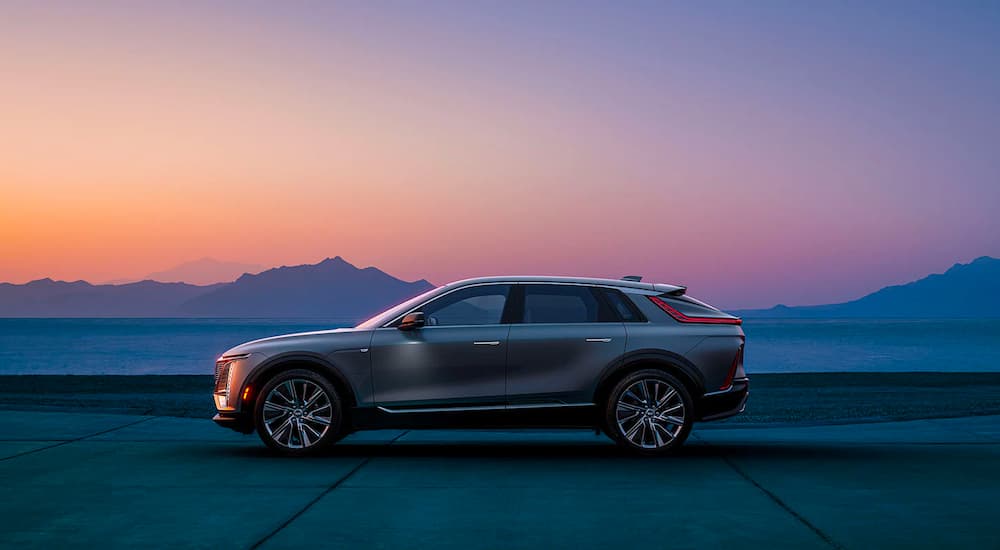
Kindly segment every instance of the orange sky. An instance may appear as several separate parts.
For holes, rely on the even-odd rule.
[[[797,34],[798,25],[824,22],[805,12],[715,14],[703,11],[511,6],[472,11],[459,4],[384,12],[359,6],[241,4],[237,7],[109,2],[10,6],[0,22],[0,281],[22,282],[43,277],[100,281],[135,277],[204,256],[263,265],[310,263],[336,255],[410,279],[446,280],[489,273],[561,273],[618,276],[628,273],[697,285],[728,306],[818,302],[849,297],[1000,249],[996,218],[998,162],[984,144],[997,142],[997,77],[981,74],[980,57],[956,64],[954,55],[975,51],[992,29],[957,27],[947,36],[916,13],[898,51],[878,42],[890,20],[865,12],[854,43],[834,25]],[[926,50],[919,72],[900,69],[899,60]],[[785,43],[770,40],[783,29]]]

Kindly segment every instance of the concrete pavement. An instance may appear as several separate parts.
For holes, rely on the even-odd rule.
[[[680,455],[663,459],[637,459],[622,454],[602,436],[582,431],[381,431],[353,435],[322,457],[294,460],[270,456],[254,436],[242,436],[217,427],[207,420],[117,415],[0,411],[0,546],[154,546],[299,548],[316,543],[338,548],[701,547],[705,546],[834,548],[975,546],[1000,547],[996,521],[1000,487],[1000,416],[790,428],[699,426]]]

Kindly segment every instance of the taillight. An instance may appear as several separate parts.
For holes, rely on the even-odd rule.
[[[679,311],[662,299],[657,296],[649,296],[647,298],[678,322],[687,323],[712,324],[721,324],[742,325],[742,320],[738,318],[725,318],[709,317],[689,316]]]
[[[734,359],[730,369],[723,383],[719,388],[720,391],[729,389],[732,385],[736,373],[738,369],[743,362],[744,346],[741,345]]]

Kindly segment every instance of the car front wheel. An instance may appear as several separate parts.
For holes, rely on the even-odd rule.
[[[636,453],[650,455],[667,454],[683,444],[691,430],[694,415],[693,404],[689,393],[684,385],[674,377],[664,371],[649,369],[631,373],[618,383],[610,392],[606,406],[606,432],[620,445]]]
[[[298,456],[309,454],[332,444],[341,437],[343,423],[341,401],[335,388],[322,376],[307,370],[290,370],[277,375],[264,386],[255,405],[255,424],[259,436],[268,447],[287,455]]]

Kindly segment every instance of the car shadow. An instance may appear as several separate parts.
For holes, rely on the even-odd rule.
[[[334,458],[403,459],[415,458],[468,459],[496,459],[534,461],[550,459],[573,460],[666,460],[747,459],[802,460],[843,460],[913,454],[914,450],[893,445],[863,445],[853,446],[826,442],[738,443],[710,443],[690,441],[670,455],[659,457],[638,456],[609,442],[603,443],[519,441],[513,440],[499,442],[463,441],[434,442],[378,443],[357,442],[335,445],[308,457],[292,460],[322,460]],[[216,447],[211,452],[232,456],[257,457],[283,457],[278,453],[261,445]]]

